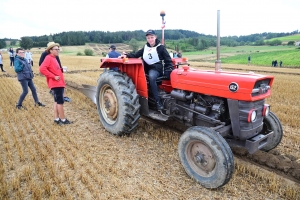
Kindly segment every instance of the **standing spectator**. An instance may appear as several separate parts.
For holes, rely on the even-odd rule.
[[[280,67],[282,67],[282,63],[283,63],[281,59],[280,61]]]
[[[33,66],[32,55],[32,54],[28,48],[25,53],[25,57],[28,61],[28,63],[32,66]]]
[[[178,52],[174,51],[173,56],[173,58],[177,58],[177,53]]]
[[[164,75],[168,77],[169,78],[173,68],[172,60],[169,54],[164,45],[163,46],[157,38],[155,31],[149,29],[146,33],[146,38],[147,42],[144,47],[135,53],[124,54],[129,58],[137,58],[142,57],[143,62],[145,71],[145,73],[149,75],[149,81],[150,87],[156,103],[157,110],[161,111],[163,108],[163,106],[160,100],[160,98],[158,94],[158,87],[156,81],[157,78]],[[163,64],[164,61],[164,66]]]
[[[6,72],[3,68],[3,57],[1,49],[0,51],[0,67],[2,71],[2,72]]]
[[[275,61],[273,59],[272,63],[272,67],[274,67],[274,65]]]
[[[115,45],[111,45],[109,49],[109,52],[106,57],[109,58],[117,58],[122,55],[120,53],[116,51],[116,47]],[[111,67],[110,70],[112,70],[117,71],[118,69],[118,67]]]
[[[69,121],[65,116],[63,104],[64,104],[64,96],[63,98],[64,90],[65,86],[66,86],[63,73],[58,62],[56,57],[58,56],[60,49],[59,50],[60,45],[57,43],[50,43],[52,44],[48,45],[46,50],[48,54],[40,66],[40,73],[46,76],[46,78],[49,89],[50,87],[54,94],[54,122],[57,124],[70,124],[73,123]]]
[[[177,55],[178,58],[182,58],[182,53],[179,51]]]
[[[19,81],[22,87],[23,91],[16,106],[17,109],[22,109],[20,108],[26,109],[26,108],[22,106],[22,103],[28,93],[28,87],[29,87],[32,93],[33,98],[35,102],[35,105],[44,107],[45,105],[40,102],[39,102],[37,94],[36,89],[33,82],[33,77],[34,77],[32,69],[26,58],[24,56],[25,51],[21,48],[17,48],[16,51],[17,54],[15,58],[15,63],[14,67],[15,71],[17,74],[18,81]]]
[[[277,67],[278,63],[276,59],[274,62],[274,67]]]
[[[49,53],[47,52],[47,48],[46,48],[44,52],[41,54],[39,62],[39,65],[40,67],[43,62],[45,58]],[[62,71],[63,73],[63,69],[60,61],[59,56],[56,56],[56,59],[60,67],[60,68]],[[49,42],[47,45],[47,47],[53,45],[54,44],[56,43],[54,42]]]
[[[249,55],[248,58],[248,67],[251,63],[251,55]]]
[[[47,48],[52,45],[56,43],[54,42],[49,42],[47,45],[47,46],[46,50],[42,53],[39,61],[39,65],[40,67],[43,62],[45,58],[49,53],[47,52]],[[70,98],[65,95],[66,91],[64,89],[64,101],[69,102],[71,102],[71,98]],[[56,59],[59,65],[62,72],[63,72],[63,70],[60,60],[59,56],[56,56]],[[49,93],[53,95],[53,93],[51,89]]]
[[[12,47],[10,47],[9,51],[8,51],[10,59],[10,68],[14,67],[14,62],[15,52],[14,52]]]

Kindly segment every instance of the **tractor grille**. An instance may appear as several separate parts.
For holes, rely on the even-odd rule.
[[[265,80],[260,80],[256,82],[252,91],[252,97],[257,96],[261,95],[259,94],[263,94],[267,92],[268,92],[268,91],[270,88],[270,83],[271,79],[263,79]]]
[[[240,129],[242,132],[248,130],[257,128],[261,129],[256,131],[260,132],[262,128],[263,118],[262,113],[265,101],[264,99],[256,101],[253,102],[239,101],[239,113],[240,125]],[[250,110],[253,110],[251,109],[255,109],[257,113],[257,117],[255,121],[251,123],[248,122],[248,115]]]

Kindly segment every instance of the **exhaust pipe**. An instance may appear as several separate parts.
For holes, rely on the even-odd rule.
[[[217,13],[217,59],[215,63],[215,72],[220,72],[222,71],[221,67],[220,52],[220,10],[218,10]]]

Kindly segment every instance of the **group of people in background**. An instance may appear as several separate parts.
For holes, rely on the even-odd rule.
[[[14,67],[15,59],[17,55],[17,52],[14,51],[12,47],[10,47],[8,51],[9,56],[10,60],[10,68],[13,68]],[[30,65],[33,66],[33,63],[32,54],[28,48],[27,51],[25,53],[25,57]],[[1,50],[0,51],[0,67],[2,72],[7,72],[4,70],[3,63],[3,56]]]
[[[174,51],[175,52],[171,51],[169,54],[171,58],[182,58],[182,53],[179,51],[180,52]]]
[[[173,69],[172,58],[181,58],[182,56],[181,52],[171,51],[172,55],[168,53],[164,45],[161,45],[160,41],[157,38],[155,31],[149,29],[145,34],[147,42],[144,47],[135,53],[123,53],[122,55],[116,51],[116,46],[111,44],[107,57],[112,58],[128,57],[129,58],[137,58],[141,57],[144,63],[145,71],[149,76],[150,87],[154,96],[156,104],[158,110],[162,110],[163,106],[158,94],[158,90],[156,80],[159,76],[169,76]],[[59,58],[60,45],[57,43],[49,42],[46,49],[42,54],[39,63],[40,67],[39,69],[40,73],[46,77],[47,84],[54,98],[54,123],[59,124],[68,124],[72,123],[65,116],[63,105],[66,100],[65,91],[66,84],[64,78],[63,70]],[[23,101],[28,93],[28,88],[32,89],[31,90],[35,105],[38,106],[44,107],[45,105],[39,101],[35,86],[32,80],[34,76],[32,69],[33,63],[32,54],[29,49],[25,52],[24,48],[17,48],[16,55],[11,47],[9,51],[10,61],[10,66],[14,68],[23,91],[16,106],[17,109],[26,109],[22,104]],[[2,64],[2,56],[0,53],[0,64]],[[118,68],[112,68],[109,70],[118,70]]]
[[[272,63],[272,67],[277,67],[278,65],[278,61],[277,60],[273,60]],[[282,67],[283,62],[281,61],[283,60],[280,60],[279,65],[279,67]]]

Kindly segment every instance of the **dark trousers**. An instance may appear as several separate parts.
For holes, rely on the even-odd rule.
[[[160,100],[159,96],[158,95],[158,87],[156,81],[157,78],[163,75],[163,74],[156,70],[152,69],[150,69],[148,73],[149,75],[149,82],[151,89],[152,92],[154,96],[156,102]]]
[[[36,89],[35,87],[32,79],[27,79],[19,81],[22,87],[23,91],[21,95],[20,96],[18,103],[18,105],[22,105],[22,101],[23,102],[25,98],[28,93],[28,87],[29,87],[32,93],[33,98],[36,104],[37,103],[39,102],[37,95]]]
[[[10,57],[10,66],[14,66],[14,57]]]
[[[3,73],[4,70],[3,69],[3,64],[0,64],[0,67]]]

